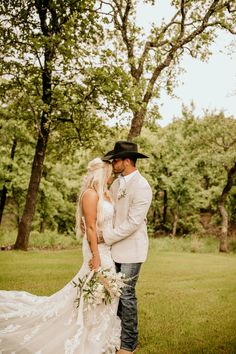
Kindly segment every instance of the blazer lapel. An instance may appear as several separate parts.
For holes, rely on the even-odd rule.
[[[121,195],[120,197],[119,184],[119,180],[116,187],[118,188],[114,189],[116,196],[115,204],[116,203],[118,203],[122,201],[124,203],[128,202],[128,198],[127,197],[134,189],[136,184],[140,177],[140,173],[138,171],[126,184],[124,188],[124,193],[125,193],[123,197]]]

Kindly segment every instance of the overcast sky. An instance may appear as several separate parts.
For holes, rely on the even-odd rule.
[[[223,110],[226,115],[233,115],[236,119],[236,52],[228,56],[229,50],[227,47],[233,40],[236,41],[233,36],[222,31],[216,42],[211,49],[213,54],[207,63],[192,58],[186,55],[182,61],[182,67],[187,71],[178,77],[179,83],[183,82],[175,89],[175,93],[180,99],[169,98],[163,91],[160,101],[161,105],[159,110],[163,118],[159,123],[163,126],[171,122],[174,116],[180,117],[182,104],[189,105],[193,101],[196,107],[195,111],[197,115],[202,115],[205,109],[216,110],[218,111]],[[162,17],[170,18],[173,13],[168,0],[159,0],[156,6],[144,4],[140,0],[137,15],[137,24],[145,28],[147,34],[152,22],[160,21]]]

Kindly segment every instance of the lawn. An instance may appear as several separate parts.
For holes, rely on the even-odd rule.
[[[206,353],[236,353],[236,255],[229,255],[202,253],[173,252],[159,251],[157,243],[152,243],[148,260],[143,266],[137,290],[139,302],[139,310],[140,340],[138,354],[179,353],[177,354]],[[50,251],[32,251],[28,252],[12,251],[0,252],[0,264],[1,268],[0,283],[0,289],[13,289],[29,291],[39,295],[45,295],[53,293],[65,285],[77,271],[82,262],[81,249]]]

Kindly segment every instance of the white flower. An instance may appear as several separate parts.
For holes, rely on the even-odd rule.
[[[118,196],[118,200],[119,200],[125,197],[127,193],[126,194],[126,189],[120,189],[119,192]]]
[[[124,274],[120,273],[116,273],[109,269],[100,269],[96,272],[92,271],[92,272],[81,279],[80,278],[78,283],[73,282],[74,286],[78,288],[78,296],[75,300],[79,307],[80,299],[83,296],[84,301],[87,305],[87,310],[103,303],[107,304],[111,302],[115,297],[120,297],[122,289],[125,285],[125,278]]]

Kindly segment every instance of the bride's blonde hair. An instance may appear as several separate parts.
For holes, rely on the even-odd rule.
[[[82,218],[82,199],[84,192],[88,189],[94,189],[97,193],[98,196],[97,213],[96,227],[98,231],[102,231],[104,218],[102,205],[101,204],[105,194],[109,199],[109,194],[107,188],[107,181],[112,174],[112,166],[110,163],[102,161],[101,158],[97,157],[88,163],[87,170],[87,174],[85,175],[83,183],[78,199],[76,211],[76,236],[80,238],[81,232],[80,226]]]

